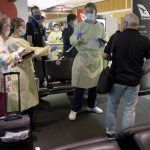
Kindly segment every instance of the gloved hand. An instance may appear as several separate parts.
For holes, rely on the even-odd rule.
[[[51,51],[55,51],[57,48],[57,46],[56,45],[52,45],[51,47]]]
[[[78,40],[82,37],[83,33],[79,31],[76,33],[76,35]]]
[[[106,42],[102,39],[100,38],[96,39],[98,40],[99,46],[104,46]]]

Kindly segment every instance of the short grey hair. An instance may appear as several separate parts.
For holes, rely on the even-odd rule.
[[[131,14],[127,14],[124,18],[124,21],[128,23],[128,25],[137,26],[139,25],[139,20],[138,16],[133,13],[129,13]]]

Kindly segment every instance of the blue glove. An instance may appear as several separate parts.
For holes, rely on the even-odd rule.
[[[76,35],[78,40],[82,37],[83,33],[79,31],[76,33]]]
[[[52,45],[51,47],[51,51],[55,51],[57,48],[57,46],[56,45]]]
[[[105,42],[106,43],[103,39],[99,38],[96,40],[98,40],[99,46],[104,46]]]

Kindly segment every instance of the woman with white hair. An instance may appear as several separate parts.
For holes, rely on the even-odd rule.
[[[10,31],[10,19],[5,15],[0,14],[0,116],[4,115],[4,110],[3,106],[4,108],[3,102],[4,104],[4,95],[3,86],[4,88],[3,82],[4,84],[3,77],[3,73],[9,72],[11,67],[15,66],[14,65],[14,63],[18,63],[16,62],[20,59],[19,54],[23,52],[25,50],[21,48],[15,50],[17,51],[10,53],[7,48],[6,45],[6,41],[9,35]],[[7,86],[6,88],[8,93],[10,84],[10,79],[11,78],[7,77]]]

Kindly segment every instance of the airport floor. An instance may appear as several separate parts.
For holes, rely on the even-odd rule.
[[[105,137],[105,126],[106,104],[106,95],[98,95],[97,100],[97,105],[103,109],[105,113],[101,114],[98,114],[86,112],[81,112],[77,115],[77,119],[74,121],[69,121],[68,119],[68,115],[70,111],[70,106],[72,97],[69,97],[65,94],[59,94],[55,95],[51,95],[44,98],[43,99],[40,103],[35,112],[35,114],[37,121],[38,125],[41,127],[41,131],[36,133],[33,133],[34,141],[34,147],[40,147],[41,150],[52,150],[53,148],[79,141],[92,138],[99,137]],[[150,118],[147,116],[150,116],[150,95],[146,95],[148,96],[140,96],[138,102],[136,112],[136,121],[135,123],[136,125],[150,122]],[[121,128],[121,120],[123,112],[123,98],[119,107],[118,116],[118,130],[122,129]],[[84,100],[83,105],[86,105],[86,100]]]

